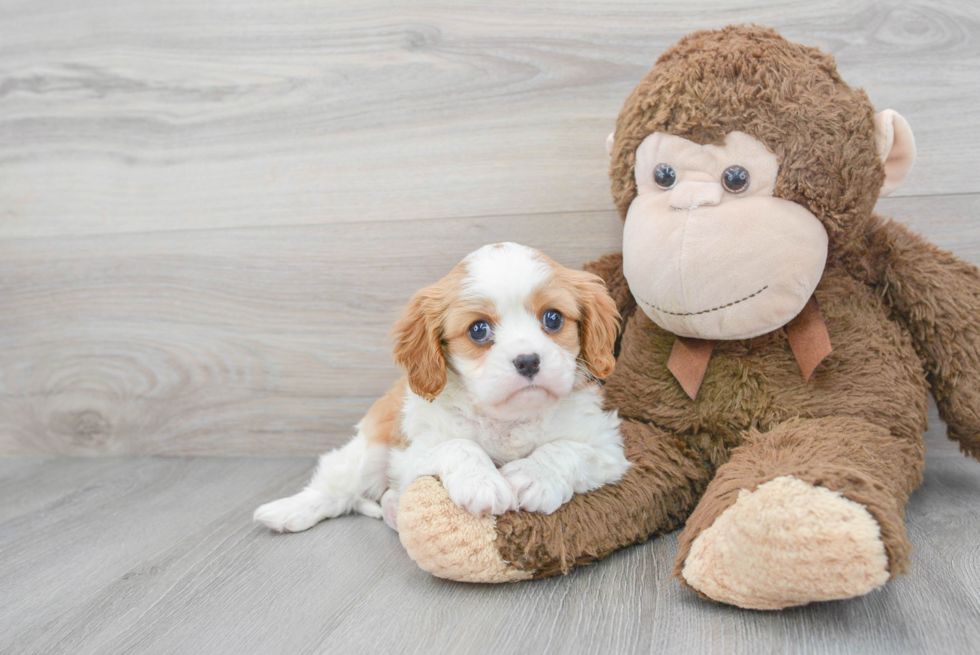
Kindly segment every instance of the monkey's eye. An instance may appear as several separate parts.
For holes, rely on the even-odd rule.
[[[542,316],[542,324],[545,330],[551,332],[557,332],[563,327],[564,321],[562,314],[556,310],[546,310]]]
[[[483,344],[489,341],[492,336],[492,330],[488,322],[484,320],[478,320],[471,324],[468,330],[468,335],[473,342],[479,344]]]
[[[677,178],[675,170],[670,165],[663,163],[657,165],[654,171],[654,181],[657,187],[663,190],[668,190],[674,186]]]
[[[728,166],[723,173],[721,178],[721,182],[724,188],[730,193],[737,194],[745,191],[749,186],[750,179],[749,172],[743,167],[738,165]]]

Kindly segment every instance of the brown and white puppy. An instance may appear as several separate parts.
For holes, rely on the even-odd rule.
[[[382,519],[395,527],[398,495],[414,480],[423,475],[438,475],[455,503],[475,514],[499,514],[518,509],[551,514],[573,496],[619,480],[631,464],[624,457],[617,413],[603,410],[601,389],[596,379],[610,375],[615,363],[613,349],[619,315],[601,280],[592,274],[564,268],[538,251],[512,242],[486,246],[470,254],[441,281],[416,293],[394,327],[396,361],[407,373],[386,395],[377,401],[358,425],[356,437],[342,448],[323,454],[311,482],[301,493],[258,507],[253,518],[278,531],[303,531],[321,520],[354,511]]]

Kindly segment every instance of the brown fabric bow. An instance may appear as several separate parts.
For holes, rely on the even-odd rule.
[[[805,382],[808,382],[817,366],[832,350],[828,331],[815,297],[811,297],[799,315],[789,322],[785,327],[791,349],[799,366]],[[716,341],[676,336],[667,364],[668,368],[692,400],[696,398],[704,377]]]

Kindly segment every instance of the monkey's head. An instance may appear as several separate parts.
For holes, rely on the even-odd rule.
[[[712,339],[746,339],[763,334],[786,324],[801,311],[815,289],[829,260],[867,227],[877,198],[894,190],[906,178],[914,160],[914,142],[907,122],[891,109],[877,114],[864,91],[850,88],[838,75],[832,56],[787,41],[770,29],[751,26],[690,34],[666,52],[628,98],[607,143],[611,158],[612,193],[624,221],[624,273],[640,308],[660,327],[682,336]]]

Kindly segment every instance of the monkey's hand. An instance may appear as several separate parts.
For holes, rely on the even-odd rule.
[[[398,509],[399,538],[411,558],[423,569],[437,576],[458,581],[496,583],[541,578],[567,572],[573,568],[597,561],[615,550],[670,531],[682,524],[712,476],[700,455],[689,448],[684,441],[650,425],[624,419],[622,426],[626,458],[633,463],[621,481],[576,496],[549,515],[530,511],[513,511],[497,516],[475,516],[454,504],[441,483],[433,477],[419,477],[402,493]]]
[[[864,258],[865,268],[899,321],[909,330],[926,368],[927,377],[941,417],[947,424],[949,438],[958,442],[963,452],[980,460],[980,270],[936,246],[897,222],[882,220],[870,234],[868,251]]]

